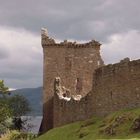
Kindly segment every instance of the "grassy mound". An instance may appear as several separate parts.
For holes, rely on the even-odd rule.
[[[94,117],[91,119],[84,121],[74,123],[70,124],[57,128],[55,128],[49,131],[45,134],[37,138],[36,140],[88,140],[107,139],[123,139],[140,140],[140,108],[136,109],[119,111],[109,115],[105,118],[100,118]]]

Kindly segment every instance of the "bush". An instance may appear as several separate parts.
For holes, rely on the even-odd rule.
[[[28,100],[23,96],[21,95],[15,95],[8,98],[8,103],[9,107],[12,111],[14,117],[19,117],[25,115],[32,110],[30,109],[32,108],[30,108]]]
[[[1,140],[32,140],[38,136],[30,133],[22,133],[18,131],[14,131],[16,130],[12,131],[7,131],[7,133],[3,134],[0,139]]]
[[[7,87],[5,87],[4,82],[3,80],[0,80],[0,135],[4,133],[9,129],[9,130],[14,129],[16,129],[21,130],[23,127],[22,123],[21,116],[25,115],[30,111],[31,111],[28,100],[23,96],[22,95],[18,95],[10,96],[9,88]],[[19,121],[20,119],[21,121]],[[13,120],[15,121],[12,121]]]

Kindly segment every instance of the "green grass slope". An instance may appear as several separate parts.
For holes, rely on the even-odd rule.
[[[88,140],[107,139],[123,139],[140,140],[140,108],[136,109],[130,110],[125,110],[113,113],[104,118],[100,118],[94,117],[91,119],[84,121],[74,123],[66,125],[61,127],[55,128],[49,131],[45,134],[37,138],[36,140]]]

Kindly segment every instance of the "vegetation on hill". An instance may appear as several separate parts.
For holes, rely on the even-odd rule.
[[[136,108],[138,109],[125,110],[113,113],[104,118],[100,118],[94,117],[91,119],[84,121],[74,123],[66,125],[61,127],[55,128],[49,131],[45,134],[37,138],[36,140],[87,140],[106,139],[131,139],[136,140],[140,139],[140,108]]]
[[[17,95],[11,96],[9,89],[9,88],[4,85],[4,81],[2,80],[0,80],[0,140],[30,140],[34,138],[35,136],[36,135],[25,133],[24,133],[20,130],[23,130],[24,126],[22,125],[26,122],[21,119],[21,116],[25,115],[30,111],[30,107],[28,101],[25,97],[21,95]]]

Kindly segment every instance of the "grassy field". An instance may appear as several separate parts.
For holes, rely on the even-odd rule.
[[[113,113],[104,118],[100,118],[94,117],[91,119],[84,121],[74,123],[70,124],[57,128],[55,128],[49,131],[45,134],[37,138],[36,140],[94,140],[117,139],[121,140],[121,139],[140,140],[140,108],[136,109],[130,110],[125,110]]]

